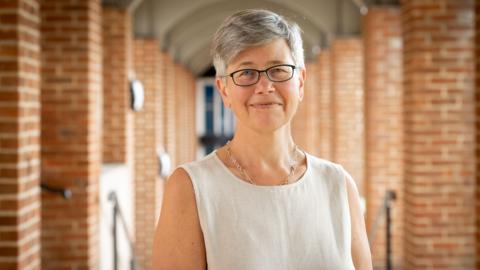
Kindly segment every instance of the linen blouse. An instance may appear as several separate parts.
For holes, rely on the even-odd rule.
[[[332,270],[354,269],[351,254],[351,224],[345,178],[346,172],[341,165],[306,154],[307,168],[303,176],[294,183],[276,186],[261,186],[248,183],[235,176],[218,157],[215,151],[200,160],[180,166],[189,174],[194,189],[196,204],[205,245],[208,270],[250,270],[254,269],[291,270],[327,269]]]

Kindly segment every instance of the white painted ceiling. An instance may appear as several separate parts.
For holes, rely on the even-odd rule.
[[[360,27],[361,16],[358,3],[364,3],[359,0],[236,0],[144,0],[137,4],[133,12],[134,34],[138,37],[152,37],[158,40],[162,50],[168,51],[174,60],[184,65],[197,75],[201,74],[211,66],[211,59],[209,51],[212,35],[223,20],[236,11],[249,8],[265,8],[276,12],[298,23],[303,31],[304,47],[307,60],[313,59],[320,49],[328,46],[333,37],[356,36],[360,34]]]

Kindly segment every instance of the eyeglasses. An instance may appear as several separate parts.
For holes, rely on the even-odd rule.
[[[273,82],[283,82],[289,80],[293,77],[294,71],[297,67],[293,65],[284,64],[280,65],[276,65],[268,68],[264,70],[250,69],[243,69],[235,71],[223,77],[227,77],[227,76],[231,77],[235,85],[240,86],[250,86],[255,84],[259,81],[261,72],[265,72],[269,80]]]

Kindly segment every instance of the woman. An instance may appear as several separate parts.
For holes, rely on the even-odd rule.
[[[296,146],[291,134],[291,121],[303,96],[303,90],[306,75],[300,30],[297,25],[288,22],[275,13],[264,10],[245,10],[233,14],[220,26],[215,35],[212,48],[214,63],[217,74],[216,83],[225,105],[233,110],[237,121],[234,137],[231,142],[199,161],[183,165],[172,173],[166,184],[162,209],[154,241],[153,261],[154,269],[329,269],[371,269],[372,265],[363,216],[360,209],[358,192],[353,179],[340,165],[309,155]]]

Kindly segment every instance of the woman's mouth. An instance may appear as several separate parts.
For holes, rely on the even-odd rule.
[[[250,106],[256,109],[267,109],[276,108],[277,106],[281,106],[281,104],[280,103],[276,103],[270,102],[272,103],[259,103],[251,104]]]

